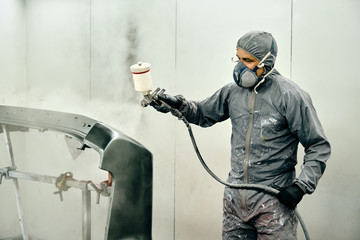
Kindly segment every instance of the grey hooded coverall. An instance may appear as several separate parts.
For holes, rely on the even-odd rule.
[[[326,138],[322,127],[309,95],[293,82],[285,78],[274,70],[256,90],[240,87],[234,83],[228,84],[220,89],[211,96],[201,101],[188,101],[182,98],[182,104],[179,109],[189,122],[203,127],[207,127],[230,118],[232,125],[231,148],[231,169],[227,182],[241,184],[259,184],[281,188],[287,187],[295,182],[308,194],[313,193],[325,169],[325,164],[330,155],[330,145]],[[223,239],[296,239],[297,220],[293,211],[281,204],[274,196],[253,190],[242,190],[225,187],[223,202]],[[297,150],[300,141],[305,151],[301,174],[296,179],[295,172],[295,166],[297,162]]]

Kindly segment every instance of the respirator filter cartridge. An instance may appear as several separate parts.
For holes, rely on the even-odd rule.
[[[132,73],[135,89],[135,90],[144,94],[145,95],[149,93],[151,91],[152,87],[152,83],[150,69],[151,64],[147,63],[138,62],[138,63],[131,66],[130,69]]]

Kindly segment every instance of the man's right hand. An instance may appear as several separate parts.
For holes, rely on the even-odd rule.
[[[183,101],[177,96],[173,96],[166,94],[162,93],[164,94],[158,95],[158,102],[162,101],[169,105],[172,108],[177,109],[182,105]],[[166,105],[162,104],[160,105],[152,102],[152,103],[149,104],[154,107],[157,111],[164,113],[168,113],[170,110]]]

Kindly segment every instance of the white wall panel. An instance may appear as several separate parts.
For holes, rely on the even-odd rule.
[[[134,90],[130,66],[139,61],[148,62],[152,65],[151,69],[154,87],[172,88],[174,84],[175,71],[174,67],[175,51],[175,8],[174,1],[164,1],[158,0],[149,2],[139,1],[93,1],[92,8],[91,35],[91,104],[92,114],[98,119],[122,131],[147,147],[153,154],[153,239],[169,239],[173,238],[174,200],[174,119],[157,113],[152,107],[142,108],[140,104],[142,96]]]
[[[53,110],[74,111],[81,113],[87,113],[89,108],[90,82],[90,3],[88,0],[70,1],[72,0],[61,1],[51,0],[49,1],[39,0],[26,1],[27,28],[27,102],[29,107],[50,108]]]
[[[90,103],[90,1],[33,1],[26,1],[25,7],[26,25],[26,59],[26,63],[22,66],[26,68],[26,102],[23,106],[54,110],[58,111],[75,112],[80,114],[89,115]],[[52,193],[57,189],[52,185],[20,181],[27,228],[30,236],[35,236],[41,239],[81,239],[81,191],[72,189],[64,193],[64,202],[60,202],[59,196]],[[15,160],[19,170],[54,176],[58,176],[62,173],[69,171],[74,172],[74,178],[80,180],[91,180],[98,182],[107,179],[107,173],[98,169],[99,157],[94,151],[86,151],[75,162],[71,158],[62,135],[48,132],[42,133],[35,131],[21,134],[25,137],[25,145],[19,148],[18,144],[14,144]],[[103,198],[100,205],[93,205],[93,237],[100,240],[103,236],[106,219],[107,199]]]
[[[4,0],[0,2],[0,79],[0,104],[17,105],[23,105],[26,99],[25,90],[25,17],[24,13],[25,9],[24,5],[24,1],[16,0]]]
[[[279,53],[276,68],[287,76],[290,70],[291,6],[291,2],[286,0],[268,1],[264,0],[250,1],[223,1],[217,0],[201,1],[178,1],[177,8],[178,12],[177,25],[176,68],[177,72],[176,93],[182,93],[187,99],[196,100],[201,100],[210,95],[226,84],[233,81],[232,74],[234,65],[230,58],[236,54],[236,42],[245,33],[252,30],[261,30],[271,32],[276,39],[279,47]],[[180,122],[177,127],[176,152],[176,204],[175,235],[177,239],[221,239],[222,221],[222,200],[224,187],[211,178],[205,171],[200,164],[193,149],[185,127]],[[205,129],[194,126],[194,133],[199,145],[200,150],[211,169],[223,179],[226,179],[230,166],[230,141],[231,129],[230,122],[227,121]]]
[[[358,200],[360,195],[360,190],[356,185],[360,180],[358,172],[359,166],[359,157],[356,151],[358,135],[360,129],[357,123],[359,116],[358,108],[360,101],[358,94],[360,87],[360,78],[356,72],[358,68],[357,60],[360,53],[359,43],[360,37],[359,22],[360,2],[351,0],[313,1],[295,1],[294,10],[293,80],[310,93],[332,147],[332,154],[323,177],[320,181],[317,189],[313,195],[306,196],[299,206],[299,210],[302,214],[313,239],[357,239],[360,234],[358,226],[360,219]],[[300,164],[303,159],[299,159]]]
[[[22,87],[27,89],[27,101],[22,104],[30,107],[80,113],[100,120],[120,130],[144,144],[154,155],[154,179],[153,234],[155,239],[169,239],[173,237],[174,201],[174,119],[158,114],[152,109],[144,109],[140,107],[141,94],[134,92],[129,66],[139,61],[147,61],[153,65],[154,86],[164,87],[168,90],[174,86],[175,69],[175,2],[154,1],[150,4],[145,5],[140,2],[108,1],[50,1],[34,0],[26,2],[26,14],[22,13],[15,20],[26,17],[27,38],[26,43],[27,54],[22,56],[23,63],[19,66],[11,64],[14,69],[25,68],[27,75]],[[64,204],[60,202],[58,196],[52,195],[55,187],[47,185],[39,186],[33,183],[22,183],[26,216],[31,224],[29,231],[31,235],[46,239],[79,239],[81,235],[80,221],[81,213],[79,192],[75,191],[66,191]],[[70,157],[62,136],[56,134],[31,132],[26,135],[26,145],[16,152],[18,163],[22,170],[55,176],[66,171],[72,171],[75,178],[101,181],[108,176],[98,169],[98,156],[92,152],[87,151],[74,162]],[[93,211],[93,239],[103,238],[106,215],[107,199],[102,199],[100,206],[95,205]],[[50,224],[56,215],[57,225]],[[18,155],[25,152],[26,159]],[[39,211],[41,205],[46,213]],[[32,193],[35,186],[37,194]]]
[[[20,0],[2,0],[0,3],[0,104],[11,105],[23,105],[26,103],[25,82],[25,16],[24,14],[25,10],[24,1]],[[7,180],[3,179],[0,189],[0,237],[8,237],[16,235],[20,233],[20,227],[18,223],[18,217],[13,186],[12,182]],[[0,135],[0,168],[10,166],[10,161],[8,157],[3,134]],[[16,142],[18,145],[23,147],[23,138],[19,138]]]

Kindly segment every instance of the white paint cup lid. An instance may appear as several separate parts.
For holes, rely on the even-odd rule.
[[[145,73],[149,71],[150,71],[150,69],[151,65],[149,63],[145,63],[139,62],[138,63],[131,66],[130,69],[133,74],[140,74]]]

